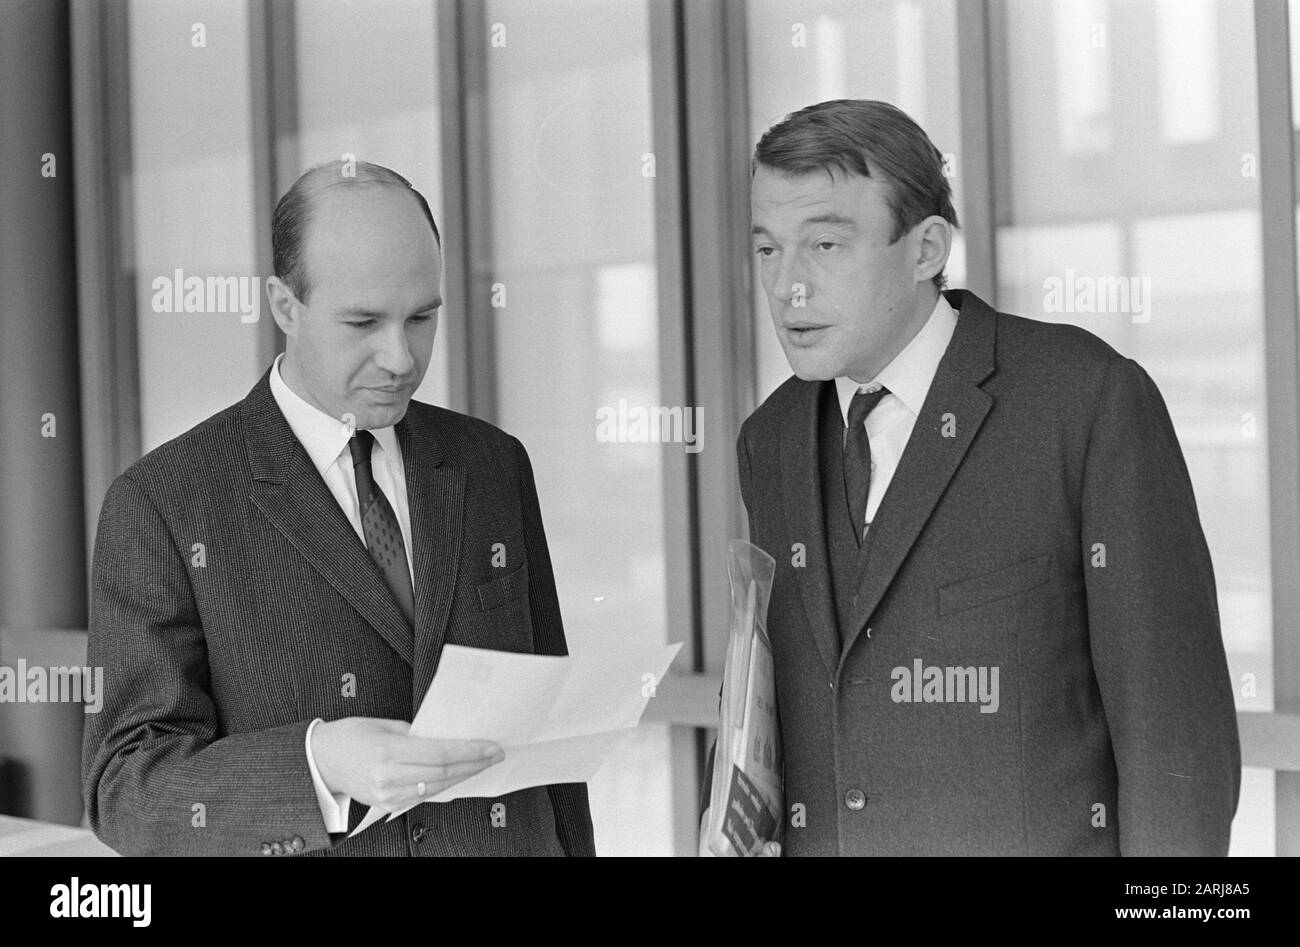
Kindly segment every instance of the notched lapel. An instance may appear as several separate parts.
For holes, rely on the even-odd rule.
[[[251,501],[309,564],[331,584],[408,664],[414,664],[412,636],[405,617],[379,569],[284,418],[270,390],[268,370],[243,403],[242,417],[248,457],[254,482]]]
[[[417,703],[423,699],[445,639],[451,604],[458,575],[464,528],[464,505],[466,474],[463,467],[445,462],[447,454],[431,426],[429,414],[417,413],[412,406],[396,428],[402,448],[413,537],[417,625],[416,646],[418,676],[426,679],[416,681],[414,698]]]
[[[846,656],[880,602],[970,448],[994,401],[979,385],[995,370],[996,313],[971,293],[965,292],[947,297],[960,312],[952,340],[940,364],[894,476],[869,531],[866,568],[858,590],[842,657]]]
[[[839,655],[839,635],[836,625],[830,580],[830,563],[824,522],[818,444],[819,419],[818,406],[821,383],[807,383],[800,386],[797,405],[785,418],[781,438],[782,491],[788,534],[792,541],[805,543],[809,561],[804,567],[793,569],[811,633],[829,677],[837,666]]]

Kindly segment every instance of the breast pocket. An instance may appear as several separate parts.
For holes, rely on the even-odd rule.
[[[939,614],[945,616],[1018,595],[1042,585],[1047,579],[1050,554],[1043,554],[1013,564],[997,570],[947,584],[939,588]]]
[[[528,653],[533,652],[533,636],[528,596],[529,584],[528,566],[525,561],[513,572],[477,586],[476,590],[486,638],[480,646],[494,649]]]

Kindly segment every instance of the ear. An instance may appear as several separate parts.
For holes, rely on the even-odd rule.
[[[913,229],[916,253],[915,274],[916,282],[920,283],[929,281],[943,270],[951,250],[952,236],[952,225],[941,216],[932,215],[917,224]]]
[[[291,289],[277,277],[273,276],[267,279],[266,290],[269,306],[277,324],[287,337],[296,336],[300,321],[302,305],[298,300]]]

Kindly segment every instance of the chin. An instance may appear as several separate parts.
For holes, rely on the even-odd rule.
[[[804,381],[823,381],[832,380],[842,374],[835,366],[822,359],[810,359],[797,352],[793,358],[791,353],[787,352],[786,356],[792,372],[795,376]]]
[[[356,428],[367,430],[374,430],[395,425],[405,415],[405,405],[400,410],[394,409],[377,409],[373,407],[358,411],[356,415]]]
[[[409,406],[409,402],[402,404],[402,405],[376,412],[376,427],[385,427],[392,426],[400,422],[407,412]]]

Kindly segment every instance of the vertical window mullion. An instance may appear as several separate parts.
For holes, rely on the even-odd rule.
[[[1295,578],[1300,572],[1300,431],[1296,428],[1300,409],[1300,351],[1296,219],[1295,153],[1290,81],[1288,14],[1285,0],[1255,0],[1257,82],[1258,86],[1260,204],[1269,464],[1274,670],[1274,713],[1300,713],[1300,585]],[[1300,772],[1276,772],[1276,856],[1300,855]]]

